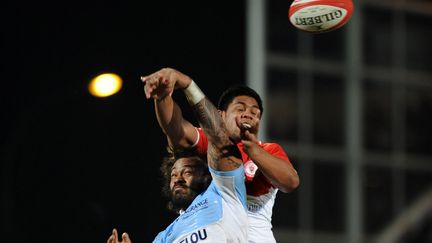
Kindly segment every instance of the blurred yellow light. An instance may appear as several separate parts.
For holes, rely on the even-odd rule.
[[[111,73],[105,73],[107,74],[102,74],[92,79],[88,87],[89,91],[93,96],[100,97],[105,97],[110,96],[116,93],[121,89],[122,85],[122,79],[118,75]]]

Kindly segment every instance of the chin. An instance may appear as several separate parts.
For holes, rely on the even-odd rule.
[[[171,201],[172,203],[176,208],[185,209],[190,205],[193,200],[193,198],[191,198],[186,195],[176,195],[172,197]]]
[[[239,135],[234,135],[236,136],[230,136],[230,138],[234,143],[238,143],[241,142],[241,139]]]
[[[241,132],[239,128],[234,132],[231,132],[230,135],[230,139],[234,141],[240,141],[241,139],[240,132]]]
[[[180,191],[178,192],[173,192],[172,194],[172,198],[175,200],[183,200],[183,199],[188,197],[188,193]]]

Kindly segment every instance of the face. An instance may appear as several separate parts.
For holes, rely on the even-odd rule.
[[[171,201],[176,208],[186,209],[195,198],[199,194],[205,189],[204,186],[206,178],[202,170],[202,167],[197,166],[199,162],[196,158],[191,157],[187,158],[181,158],[176,161],[173,166],[171,172],[170,186],[171,194]]]
[[[222,111],[221,114],[231,138],[235,141],[239,141],[240,137],[241,129],[244,129],[244,124],[250,125],[249,131],[253,134],[257,135],[258,132],[261,115],[259,107],[257,101],[253,98],[249,96],[236,96],[233,100],[228,106],[226,111]]]

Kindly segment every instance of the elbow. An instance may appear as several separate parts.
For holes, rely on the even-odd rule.
[[[300,185],[300,181],[298,176],[297,174],[289,178],[277,188],[284,193],[288,193],[293,191]]]

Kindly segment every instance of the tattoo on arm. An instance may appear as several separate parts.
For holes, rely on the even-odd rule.
[[[241,157],[238,149],[236,145],[230,139],[227,130],[223,121],[218,111],[214,105],[206,98],[203,99],[193,107],[195,114],[200,125],[206,134],[209,140],[208,156],[209,160],[209,164],[216,168],[223,163],[231,167],[238,168],[241,164],[241,160],[239,160]]]

